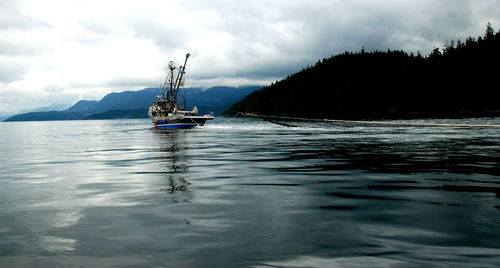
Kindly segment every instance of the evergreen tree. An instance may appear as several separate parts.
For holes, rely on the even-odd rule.
[[[430,55],[429,54],[430,58],[437,58],[441,56],[442,54],[439,48],[434,48]]]
[[[495,32],[490,22],[488,22],[487,25],[484,38],[487,40],[493,38],[495,34]]]

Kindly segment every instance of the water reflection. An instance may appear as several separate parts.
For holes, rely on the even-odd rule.
[[[500,133],[490,130],[448,130],[408,128],[344,127],[290,129],[256,121],[236,121],[228,125],[215,122],[199,130],[151,131],[148,122],[123,121],[49,122],[37,135],[39,141],[36,155],[31,150],[32,144],[21,142],[32,137],[29,128],[10,134],[14,142],[0,142],[3,153],[0,157],[3,172],[0,177],[0,267],[21,266],[27,260],[35,266],[221,267],[283,267],[432,266],[436,260],[444,266],[473,266],[479,263],[493,267],[500,262],[499,213]]]
[[[164,174],[167,174],[165,186],[160,189],[160,191],[170,193],[168,194],[173,194],[177,192],[184,192],[188,191],[188,187],[191,183],[187,180],[186,175],[188,170],[186,152],[187,145],[186,138],[186,131],[182,130],[158,130],[154,129],[153,132],[156,144],[158,149],[154,149],[154,151],[161,152],[160,158],[163,164],[161,166],[162,170],[164,170]],[[183,201],[189,201],[188,199]]]
[[[56,252],[71,251],[75,250],[75,245],[77,241],[77,240],[73,239],[65,238],[54,236],[42,236],[39,243],[40,247],[45,249],[50,252]]]

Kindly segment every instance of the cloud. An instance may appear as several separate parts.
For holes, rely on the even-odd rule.
[[[409,51],[427,53],[434,47],[441,47],[446,40],[465,39],[468,35],[481,35],[488,21],[499,28],[500,0],[473,1],[469,0],[357,0],[261,1],[251,0],[233,1],[215,0],[195,1],[157,0],[127,1],[68,0],[24,1],[3,0],[0,5],[0,110],[13,111],[65,102],[72,103],[81,98],[98,99],[113,91],[135,90],[160,84],[166,61],[172,58],[180,62],[188,51],[193,55],[188,64],[188,86],[201,86],[267,84],[315,63],[319,59],[346,51],[369,50],[403,49]],[[27,99],[22,105],[31,107],[17,107],[16,95]]]
[[[22,0],[2,0],[0,3],[0,30],[4,30],[19,29],[23,30],[44,27],[48,26],[44,21],[35,17],[31,16],[25,12],[24,13],[23,6],[26,1]]]

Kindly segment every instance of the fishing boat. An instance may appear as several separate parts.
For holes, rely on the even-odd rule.
[[[186,110],[185,105],[185,99],[182,105],[178,98],[179,89],[184,86],[185,80],[184,76],[188,59],[191,55],[188,53],[185,58],[184,65],[177,67],[173,61],[170,61],[168,65],[169,72],[160,88],[160,92],[157,98],[149,109],[148,114],[155,128],[160,129],[179,129],[192,128],[198,126],[203,126],[207,120],[211,120],[215,118],[212,114],[198,115],[198,110],[195,105],[191,110]]]

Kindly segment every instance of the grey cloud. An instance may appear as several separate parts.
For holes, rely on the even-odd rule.
[[[0,3],[0,30],[11,29],[17,29],[24,30],[28,29],[44,27],[48,27],[48,24],[44,21],[30,16],[22,11],[21,6],[26,1],[18,0],[2,0]]]
[[[114,77],[114,78],[107,81],[100,85],[105,87],[124,90],[135,89],[139,89],[150,86],[154,87],[156,86],[160,86],[160,85],[162,81],[161,79],[155,80],[153,79],[134,77],[136,78],[126,77]]]
[[[16,92],[16,94],[12,94],[12,92],[8,90],[4,90],[0,87],[0,110],[5,111],[12,113],[17,112],[26,108],[33,108],[31,101],[35,101],[35,103],[38,103],[36,99],[32,96],[30,96],[24,92]]]
[[[280,77],[325,57],[346,51],[357,51],[363,46],[369,50],[403,49],[413,51],[420,50],[426,54],[437,43],[441,44],[446,40],[461,38],[473,33],[477,26],[473,20],[476,2],[468,0],[447,0],[435,1],[431,0],[413,1],[334,1],[238,1],[209,0],[205,1],[183,1],[181,4],[186,12],[208,12],[216,15],[214,20],[196,26],[217,33],[225,33],[231,37],[232,45],[224,50],[224,59],[213,58],[209,55],[204,56],[202,63],[205,69],[203,74],[199,74],[200,79],[215,75],[221,75],[230,77],[243,76],[250,78]],[[168,15],[162,20],[138,13],[130,17],[118,19],[119,23],[126,25],[139,37],[152,39],[160,47],[168,49],[189,49],[185,44],[197,38],[196,33],[184,28],[182,21],[170,21]],[[106,33],[109,26],[88,22],[86,26],[95,31]],[[217,43],[219,39],[215,38],[209,42]],[[208,51],[190,51],[201,54]]]
[[[443,0],[439,1],[424,0],[420,1],[306,1],[279,1],[266,4],[262,2],[247,1],[228,4],[224,1],[203,1],[203,5],[191,1],[183,2],[191,8],[215,10],[222,20],[212,27],[229,34],[235,39],[235,46],[228,48],[226,57],[242,63],[231,70],[221,68],[220,74],[226,71],[226,75],[236,75],[262,77],[267,73],[271,76],[285,75],[291,70],[296,70],[319,59],[347,51],[358,51],[363,46],[368,50],[402,49],[413,52],[419,50],[423,53],[427,53],[437,44],[442,44],[446,41],[478,34],[478,24],[478,17],[487,20],[494,18],[492,12],[475,8],[479,1],[463,0]],[[500,1],[489,1],[492,7]]]
[[[79,21],[79,24],[88,31],[97,34],[97,36],[105,36],[119,33],[115,32],[122,27],[132,32],[136,37],[149,39],[154,41],[157,46],[168,48],[176,48],[182,46],[185,42],[194,37],[182,27],[182,23],[177,21],[171,21],[167,15],[160,21],[143,13],[138,13],[136,14],[132,14],[125,17],[120,17],[112,20],[112,22],[105,20],[100,20],[92,17],[83,19]],[[86,40],[82,39],[83,42],[92,44],[98,43],[99,39]]]
[[[11,38],[5,38],[5,36],[0,36],[0,55],[9,56],[34,56],[52,49],[44,45],[43,45],[35,40],[31,40],[28,42],[22,40],[18,40]]]
[[[95,18],[91,17],[89,18],[85,18],[80,20],[79,23],[80,25],[90,32],[95,33],[99,35],[104,35],[112,33],[115,25],[112,25],[105,21],[101,21]]]
[[[168,20],[168,17],[166,16],[164,21],[157,21],[151,18],[145,17],[139,17],[135,16],[128,19],[127,24],[130,28],[130,29],[134,31],[135,35],[142,38],[146,38],[154,40],[156,44],[160,47],[170,48],[175,47],[181,47],[187,41],[194,37],[190,33],[186,31],[182,28],[182,22]]]
[[[287,12],[294,15],[302,26],[306,41],[303,45],[303,51],[310,51],[316,55],[320,54],[324,55],[340,53],[346,50],[358,50],[363,46],[375,50],[397,49],[398,48],[405,49],[408,44],[404,41],[394,37],[404,34],[424,40],[428,43],[445,40],[453,36],[459,35],[465,32],[470,32],[470,5],[471,1],[402,1],[396,4],[393,2],[383,3],[379,1],[358,3],[354,0],[350,6],[323,6],[322,10],[311,8],[295,8]],[[432,49],[432,47],[421,47],[421,49]]]
[[[0,55],[0,83],[7,83],[21,79],[22,79],[29,69],[29,66],[25,63],[18,60]],[[0,90],[2,89],[0,86]]]
[[[21,36],[28,31],[48,27],[47,23],[41,20],[32,17],[26,14],[21,10],[21,6],[25,1],[5,0],[0,1],[0,56],[33,56],[49,49],[40,44],[35,44],[36,40],[28,39],[31,41],[21,40]],[[8,68],[4,66],[0,75],[0,79],[11,81],[20,77],[16,75],[21,67],[16,64],[16,60],[11,60]],[[14,74],[14,76],[9,76],[9,74]]]

